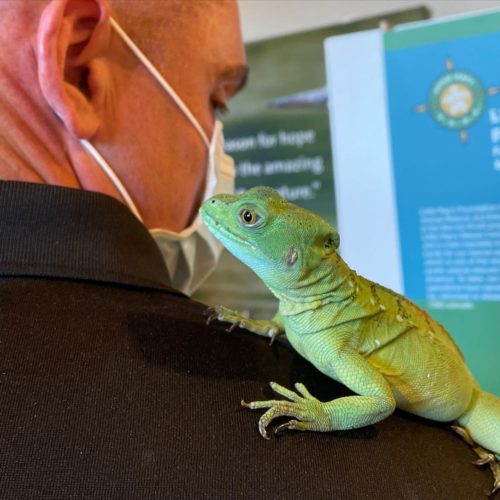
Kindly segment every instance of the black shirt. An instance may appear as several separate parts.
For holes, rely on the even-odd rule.
[[[204,306],[170,288],[162,257],[148,233],[123,204],[104,195],[65,188],[0,181],[0,499],[45,498],[308,498],[440,498],[482,498],[492,484],[491,472],[473,467],[474,454],[448,427],[398,412],[377,425],[346,432],[322,433],[287,432],[267,442],[257,432],[258,413],[240,407],[240,401],[275,398],[267,383],[272,380],[290,387],[299,380],[319,399],[329,400],[349,393],[344,387],[327,378],[285,345],[269,346],[267,340],[237,329],[229,334],[223,324],[205,325]]]

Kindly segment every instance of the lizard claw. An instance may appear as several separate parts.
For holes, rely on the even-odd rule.
[[[270,440],[270,437],[267,432],[266,428],[264,424],[259,423],[259,432],[264,439],[269,440]]]
[[[269,440],[270,440],[270,438],[266,430],[266,425],[268,424],[262,421],[259,421],[259,432],[264,439]],[[249,403],[243,400],[241,400],[241,406],[246,407],[244,408],[254,409],[256,408],[256,404],[251,402]]]
[[[492,491],[487,495],[491,498],[493,498],[498,491],[500,491],[500,480],[496,480],[494,484]]]
[[[479,459],[472,462],[474,465],[481,466],[492,463],[495,459],[492,453],[487,453],[483,455]]]
[[[450,425],[451,429],[459,435],[465,442],[471,446],[475,444],[470,435],[468,431],[464,428],[457,425]]]
[[[274,329],[270,330],[270,336],[269,334],[270,339],[269,346],[272,346],[275,340],[282,332],[281,332],[276,328],[272,328]]]
[[[217,318],[218,315],[217,312],[213,312],[210,316],[209,315],[206,321],[206,324],[209,325],[213,320]]]
[[[277,435],[282,432],[286,430],[293,430],[297,429],[298,420],[292,420],[290,421],[280,425],[275,429],[274,434]]]
[[[206,316],[207,316],[206,324],[209,325],[213,320],[217,318],[218,314],[218,313],[215,307],[209,307],[202,313]]]
[[[226,331],[228,332],[231,332],[236,329],[236,328],[241,326],[239,322],[236,322],[232,324],[231,325]]]

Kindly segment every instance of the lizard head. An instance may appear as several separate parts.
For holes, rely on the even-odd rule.
[[[288,202],[274,190],[268,187],[255,187],[240,195],[217,195],[207,200],[200,209],[202,219],[212,233],[232,254],[252,269],[273,290],[307,289],[308,285],[320,283],[322,279],[332,275],[332,267],[338,258],[336,250],[339,244],[339,236],[335,229],[314,213]]]

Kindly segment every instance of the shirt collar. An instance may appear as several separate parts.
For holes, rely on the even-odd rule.
[[[167,290],[181,294],[169,287],[169,276],[159,249],[147,230],[133,215],[126,206],[113,198],[99,193],[54,186],[21,182],[0,181],[0,276],[47,277],[96,281]]]

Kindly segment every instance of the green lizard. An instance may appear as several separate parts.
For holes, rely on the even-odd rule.
[[[492,493],[500,489],[500,399],[480,389],[467,368],[461,353],[445,328],[403,296],[358,275],[338,255],[339,237],[335,229],[318,216],[286,201],[271,188],[256,187],[241,195],[218,195],[206,201],[200,211],[203,221],[228,250],[255,272],[279,300],[279,311],[272,320],[252,320],[221,306],[211,309],[208,321],[217,319],[271,338],[284,333],[293,348],[323,373],[347,386],[358,395],[322,403],[311,395],[303,384],[295,384],[296,393],[271,381],[272,390],[287,399],[241,403],[251,409],[267,409],[258,422],[261,436],[268,438],[267,428],[273,419],[284,416],[293,418],[278,427],[276,432],[288,429],[323,431],[351,429],[373,424],[389,416],[396,407],[429,419],[455,422],[454,429],[472,446],[479,457],[477,464],[490,464],[495,480]]]

